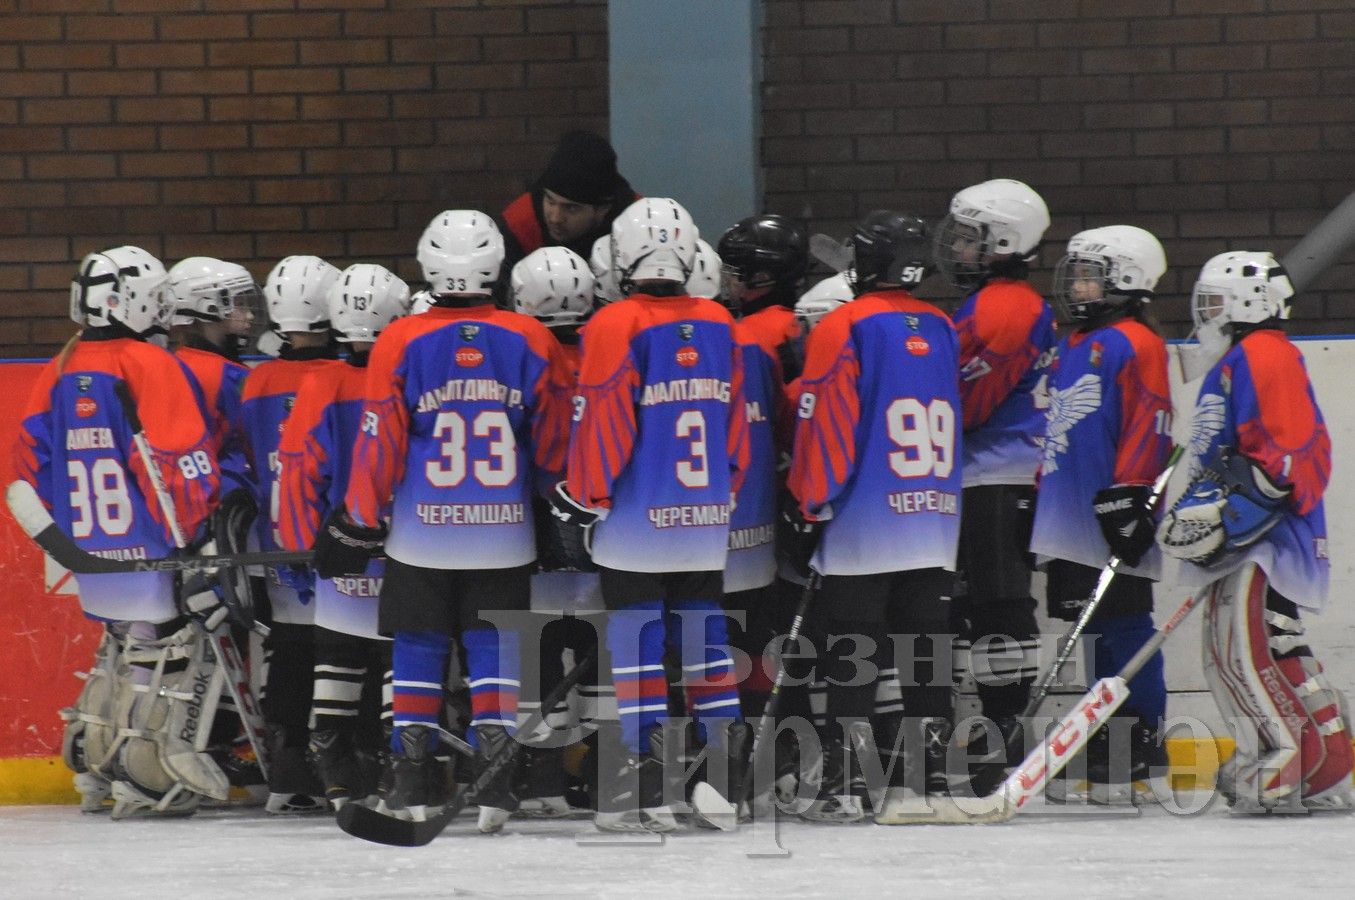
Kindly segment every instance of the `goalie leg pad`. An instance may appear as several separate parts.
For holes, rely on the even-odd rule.
[[[1206,607],[1204,670],[1214,698],[1225,718],[1232,722],[1237,740],[1236,761],[1230,768],[1234,808],[1263,810],[1275,807],[1283,801],[1297,801],[1300,791],[1307,792],[1307,774],[1326,772],[1327,749],[1318,723],[1304,698],[1309,693],[1317,709],[1330,709],[1334,692],[1324,694],[1320,685],[1302,686],[1310,679],[1298,677],[1304,669],[1297,656],[1287,660],[1276,660],[1275,646],[1291,646],[1292,633],[1277,633],[1269,621],[1267,606],[1268,583],[1264,572],[1256,564],[1248,564],[1213,585]],[[1342,723],[1342,718],[1323,711],[1324,721]]]
[[[104,773],[112,761],[116,751],[117,724],[114,720],[114,689],[121,646],[120,640],[109,630],[105,630],[95,655],[94,663],[88,673],[76,673],[85,683],[74,705],[61,710],[60,714],[65,723],[62,750],[63,760],[75,775],[75,787],[81,798],[82,811],[90,812],[102,810],[109,795],[109,781]]]
[[[197,794],[223,801],[229,796],[229,781],[218,765],[206,752],[211,726],[224,684],[225,672],[218,664],[201,629],[191,624],[159,641],[130,643],[125,655],[126,663],[149,669],[149,683],[127,685],[120,695],[118,707],[127,742],[121,753],[121,767],[130,781],[153,794],[165,795],[177,784]]]

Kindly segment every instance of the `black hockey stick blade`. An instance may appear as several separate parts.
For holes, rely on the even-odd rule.
[[[6,489],[6,501],[12,514],[28,536],[59,564],[75,574],[106,574],[119,573],[188,571],[256,565],[274,566],[309,563],[312,557],[311,551],[265,551],[205,556],[175,556],[160,558],[134,559],[107,558],[82,549],[56,525],[32,486],[24,480],[16,480]]]
[[[473,801],[480,788],[496,779],[505,768],[513,765],[526,745],[514,739],[490,761],[474,783],[456,794],[442,811],[422,821],[404,820],[355,803],[346,803],[336,812],[336,821],[340,829],[350,835],[370,842],[393,846],[407,847],[424,846],[434,839]],[[577,685],[588,668],[596,659],[598,652],[595,648],[585,659],[577,663],[563,679],[542,699],[540,707],[518,730],[518,734],[531,734],[542,721],[546,712],[558,706],[570,689]]]

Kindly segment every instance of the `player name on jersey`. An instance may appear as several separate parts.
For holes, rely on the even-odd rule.
[[[87,551],[92,555],[107,559],[120,560],[142,560],[149,559],[145,545],[125,548],[99,549],[91,549]]]
[[[730,402],[731,386],[729,382],[714,378],[693,378],[672,380],[645,386],[641,401],[641,406],[650,406],[672,402],[684,402],[702,400],[714,400],[724,403]]]
[[[745,528],[731,529],[729,539],[729,550],[736,550],[748,549],[754,547],[768,545],[773,542],[775,533],[775,526],[769,524]]]
[[[525,505],[521,503],[451,504],[417,503],[416,514],[423,523],[429,525],[486,525],[519,524],[525,521],[526,515]]]
[[[730,515],[730,504],[703,504],[701,505],[681,505],[652,507],[648,508],[649,521],[658,529],[677,527],[728,526]]]
[[[421,413],[439,410],[445,402],[458,401],[474,401],[491,400],[501,403],[510,408],[522,407],[522,391],[492,379],[451,379],[439,387],[430,390],[421,395],[416,411]]]
[[[358,597],[375,598],[379,597],[383,578],[378,577],[360,576],[346,576],[331,579],[338,593],[348,596]]]
[[[958,499],[956,493],[934,490],[924,490],[922,491],[900,491],[889,494],[888,499],[889,505],[897,514],[904,515],[925,512],[935,512],[945,515],[958,515]]]
[[[80,427],[66,430],[65,450],[109,449],[116,447],[111,428],[105,427]]]

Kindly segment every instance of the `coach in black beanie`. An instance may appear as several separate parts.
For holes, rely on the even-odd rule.
[[[618,173],[616,152],[606,139],[592,132],[579,130],[564,134],[542,173],[531,188],[506,207],[500,217],[506,244],[505,271],[524,256],[543,246],[565,246],[587,259],[596,238],[608,233],[615,216],[637,198],[630,184]]]

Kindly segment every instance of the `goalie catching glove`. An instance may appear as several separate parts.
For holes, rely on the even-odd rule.
[[[1093,501],[1093,509],[1105,540],[1113,555],[1129,566],[1136,566],[1153,543],[1155,523],[1149,505],[1151,485],[1117,484],[1097,492]]]
[[[1261,539],[1284,515],[1284,505],[1293,488],[1276,484],[1256,462],[1221,446],[1216,455],[1164,518],[1157,532],[1157,539],[1165,553],[1204,566],[1214,564],[1228,552],[1246,548]]]
[[[340,505],[333,510],[323,525],[314,543],[313,567],[317,575],[322,578],[363,574],[373,556],[382,548],[387,532],[384,524],[372,529],[352,521],[348,516],[344,507]]]
[[[591,556],[592,528],[604,515],[605,511],[585,507],[569,495],[564,482],[559,482],[549,496],[551,520],[559,540],[561,553],[566,563],[575,568],[592,570]]]

